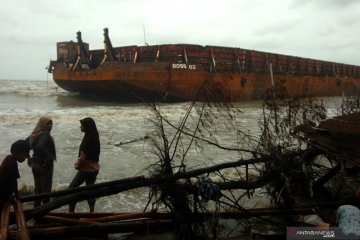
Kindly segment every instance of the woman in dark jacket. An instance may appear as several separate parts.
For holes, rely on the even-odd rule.
[[[85,182],[87,186],[88,185],[94,184],[98,175],[100,167],[99,163],[100,149],[100,143],[99,136],[95,122],[92,118],[88,117],[80,120],[81,125],[80,127],[81,131],[85,133],[79,148],[78,158],[74,165],[75,169],[78,170],[69,187],[70,188],[78,187]],[[90,212],[94,212],[94,210],[96,199],[92,198],[87,200],[90,208]],[[75,210],[76,202],[69,204],[69,212],[74,212]]]
[[[38,122],[28,139],[29,144],[33,151],[33,155],[32,158],[28,158],[28,165],[31,167],[34,179],[35,190],[35,194],[40,194],[44,193],[51,192],[52,187],[53,177],[54,161],[56,160],[56,154],[55,143],[53,138],[50,133],[52,129],[53,123],[51,118],[47,117],[41,117]],[[38,207],[41,203],[45,203],[49,202],[49,199],[45,199],[41,200],[34,200],[34,207]]]

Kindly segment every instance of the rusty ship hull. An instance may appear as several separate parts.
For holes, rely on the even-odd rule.
[[[66,56],[62,55],[61,48],[64,48],[64,42],[58,45],[58,60],[52,62],[50,67],[55,83],[69,92],[77,92],[84,95],[130,101],[251,101],[264,99],[266,92],[280,81],[286,89],[289,95],[298,97],[307,96],[316,97],[350,95],[357,94],[360,88],[360,66],[310,59],[238,48],[234,48],[185,44],[170,44],[146,46],[128,46],[113,48],[108,37],[105,33],[105,48],[98,50],[87,50],[79,35],[77,43],[73,46],[74,52],[73,56],[69,56],[69,46],[66,46]]]

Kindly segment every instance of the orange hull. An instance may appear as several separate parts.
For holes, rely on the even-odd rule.
[[[93,96],[131,101],[189,101],[193,100],[204,101],[243,101],[262,100],[267,90],[272,87],[272,82],[283,81],[288,93],[292,96],[340,96],[344,94],[356,94],[360,88],[360,67],[356,66],[261,52],[245,49],[178,44],[172,45],[147,46],[139,47],[135,46],[114,48],[117,57],[111,61],[100,60],[106,56],[101,50],[88,51],[92,57],[92,63],[89,68],[74,67],[68,62],[58,60],[52,67],[54,81],[65,90]]]
[[[131,66],[121,63],[115,64],[104,64],[109,66],[88,71],[69,71],[65,69],[54,71],[53,75],[56,83],[65,90],[73,92],[78,92],[85,95],[114,98],[116,99],[133,101],[170,100],[207,100],[211,101],[222,100],[222,97],[231,101],[243,101],[262,100],[267,89],[271,88],[272,84],[270,74],[226,73],[219,73],[215,74],[202,71],[180,70],[175,71],[167,70],[165,64],[163,64],[163,69],[159,68],[158,63],[148,64],[139,64],[135,66]],[[354,78],[318,77],[310,76],[279,75],[274,77],[275,82],[278,80],[285,80],[285,86],[291,96],[340,96],[343,94],[356,94],[360,88],[360,79]],[[143,70],[146,66],[141,65],[157,65],[156,69]],[[207,89],[208,85],[217,85],[214,89]],[[242,79],[246,79],[246,83],[242,83]]]

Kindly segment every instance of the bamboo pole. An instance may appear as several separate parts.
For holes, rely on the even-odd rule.
[[[16,216],[17,228],[16,239],[23,240],[30,240],[30,238],[28,230],[26,224],[26,222],[22,206],[20,200],[16,199],[14,204],[14,208],[15,216]]]
[[[0,240],[6,240],[8,235],[8,227],[9,223],[10,207],[11,207],[10,200],[4,200],[2,206],[1,221],[1,225]]]

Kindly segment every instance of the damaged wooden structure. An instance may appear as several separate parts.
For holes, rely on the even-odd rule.
[[[304,125],[296,127],[296,132],[300,132],[304,134],[303,140],[307,142],[314,150],[331,155],[334,159],[340,163],[343,162],[349,165],[360,167],[360,112],[356,112],[349,115],[341,116],[329,119],[323,121],[317,126]]]
[[[320,155],[325,156],[333,164],[331,168],[312,185],[317,190],[324,190],[324,185],[338,174],[351,180],[360,181],[358,175],[360,171],[360,112],[356,112],[347,115],[339,116],[322,121],[318,126],[304,125],[296,127],[295,134],[308,144],[309,148],[304,155],[305,160],[310,161]],[[352,189],[348,189],[347,194],[352,195],[359,185],[355,184]],[[345,182],[341,187],[346,187]]]

